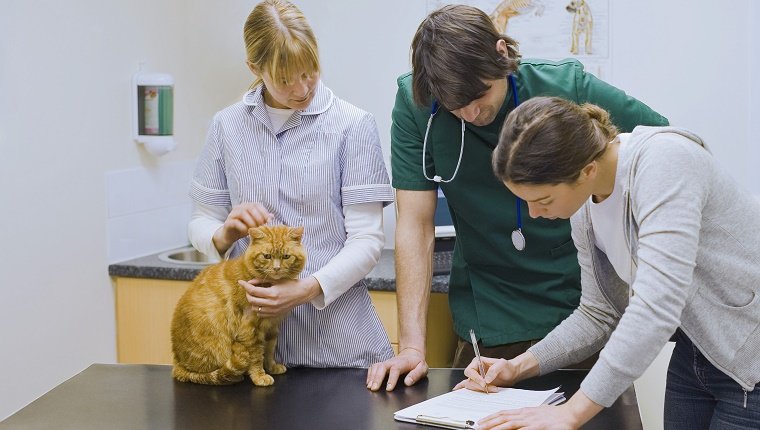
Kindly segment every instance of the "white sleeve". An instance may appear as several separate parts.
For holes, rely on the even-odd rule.
[[[323,267],[312,275],[320,282],[323,294],[310,301],[318,309],[323,309],[355,284],[361,280],[372,270],[379,260],[384,243],[383,220],[383,202],[369,202],[347,205],[343,207],[347,237],[344,247]]]
[[[213,242],[213,235],[223,224],[230,212],[230,208],[194,202],[191,219],[188,225],[188,236],[191,243],[197,250],[213,259],[221,260],[227,256],[220,255]]]

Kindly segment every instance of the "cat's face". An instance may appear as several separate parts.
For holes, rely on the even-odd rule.
[[[273,280],[284,279],[296,279],[299,273],[303,270],[306,260],[306,252],[301,242],[304,227],[291,227],[279,225],[275,226],[262,226],[250,229],[249,234],[251,241],[246,253],[246,259],[252,263],[255,269],[267,279]]]

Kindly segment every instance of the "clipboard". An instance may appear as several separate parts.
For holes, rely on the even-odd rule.
[[[453,391],[437,396],[395,412],[393,416],[395,420],[448,429],[475,429],[477,421],[501,410],[505,410],[544,405],[555,405],[565,401],[564,393],[558,391],[558,387],[551,390],[541,391],[527,390],[512,388],[503,388],[489,394],[479,391],[464,389]]]
[[[451,429],[475,429],[475,421],[469,420],[462,421],[447,417],[438,417],[422,415],[418,415],[413,419],[399,418],[393,415],[396,420],[442,428]]]

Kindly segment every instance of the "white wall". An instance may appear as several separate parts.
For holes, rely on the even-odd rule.
[[[10,0],[0,3],[0,167],[1,199],[0,234],[4,250],[0,259],[0,387],[0,420],[94,362],[115,362],[114,298],[107,270],[107,235],[106,172],[138,168],[150,173],[162,172],[167,164],[193,160],[199,152],[211,114],[240,95],[249,83],[240,33],[249,5],[219,8],[213,2],[173,0],[137,0],[105,2],[91,0],[39,1]],[[178,150],[157,160],[131,141],[130,83],[140,61],[146,61],[148,70],[172,73],[175,77],[175,131]]]
[[[760,200],[760,24],[760,2],[750,1],[746,19],[749,27],[749,46],[748,50],[750,79],[748,95],[749,105],[749,120],[747,148],[747,156],[745,160],[745,165],[748,172],[748,184]]]
[[[255,1],[210,2],[199,0],[36,1],[8,0],[0,6],[0,179],[3,185],[0,236],[5,249],[0,260],[0,369],[0,420],[91,363],[115,361],[114,306],[111,282],[107,275],[108,215],[106,176],[116,171],[141,170],[156,178],[178,163],[191,163],[199,152],[213,111],[238,99],[250,81],[244,62],[241,26]],[[752,145],[760,132],[760,97],[758,44],[760,9],[755,2],[739,0],[719,9],[706,0],[665,2],[642,0],[635,2],[615,2],[613,10],[613,83],[645,101],[677,124],[692,128],[708,140],[717,156],[747,185],[760,194],[759,150]],[[409,42],[426,11],[425,1],[298,0],[298,4],[310,20],[320,41],[324,80],[341,97],[375,114],[388,158],[390,113],[394,97],[396,76],[408,69]],[[146,61],[148,70],[172,73],[175,78],[175,129],[178,149],[158,160],[131,142],[130,81],[139,61]],[[646,428],[658,428],[658,411],[646,410]],[[638,393],[650,400],[662,390],[644,385]],[[386,233],[392,245],[392,208],[387,211]],[[651,374],[662,373],[661,364]]]
[[[738,180],[747,185],[759,186],[748,181],[749,167],[746,162],[746,154],[749,148],[748,134],[751,73],[757,75],[758,69],[751,70],[750,30],[758,24],[749,22],[748,15],[751,1],[735,1],[722,7],[714,7],[707,1],[674,0],[666,2],[647,0],[634,2],[615,2],[613,24],[614,52],[614,79],[617,86],[642,99],[667,116],[673,124],[691,129],[703,137],[721,162],[731,167]]]

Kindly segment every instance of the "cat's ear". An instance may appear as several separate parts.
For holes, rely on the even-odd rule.
[[[257,227],[253,227],[248,230],[248,233],[251,238],[252,242],[253,241],[265,238],[265,234],[264,233],[261,229]]]
[[[298,227],[294,227],[290,229],[289,236],[294,240],[301,241],[303,235],[304,229],[303,225]]]

